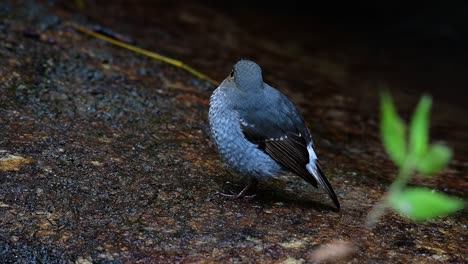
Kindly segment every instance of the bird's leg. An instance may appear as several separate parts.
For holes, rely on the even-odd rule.
[[[256,195],[255,193],[251,195],[247,195],[248,192],[253,189],[254,190],[256,191],[256,187],[258,183],[258,181],[256,178],[252,177],[249,182],[247,186],[245,186],[243,190],[238,194],[237,195],[235,198],[242,198],[251,199],[255,197]]]
[[[244,187],[240,193],[236,194],[229,194],[217,192],[217,194],[221,195],[225,197],[237,199],[243,198],[249,200],[253,199],[256,195],[256,194],[251,195],[247,195],[248,192],[253,189],[256,189],[257,183],[258,185],[258,181],[256,178],[252,177],[250,180],[248,185]]]

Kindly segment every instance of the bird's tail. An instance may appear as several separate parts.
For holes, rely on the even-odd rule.
[[[311,160],[309,164],[306,165],[307,170],[310,172],[317,181],[321,187],[325,189],[329,197],[330,197],[337,208],[340,209],[340,204],[336,195],[331,185],[325,176],[317,161],[318,160]]]

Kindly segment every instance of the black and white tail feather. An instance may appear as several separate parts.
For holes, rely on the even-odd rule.
[[[325,176],[318,162],[318,160],[314,150],[311,143],[310,142],[308,147],[307,147],[309,154],[309,163],[305,166],[308,171],[315,179],[322,188],[324,188],[328,195],[332,200],[334,204],[338,209],[340,208],[340,204],[334,191],[331,185]]]

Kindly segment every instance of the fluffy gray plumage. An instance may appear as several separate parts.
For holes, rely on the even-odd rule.
[[[280,92],[263,81],[261,69],[256,63],[248,60],[241,60],[235,64],[231,73],[212,94],[210,102],[209,118],[212,135],[219,152],[225,161],[234,169],[244,175],[255,178],[273,177],[286,171],[293,172],[315,187],[319,185],[325,189],[337,208],[341,207],[339,201],[319,165],[313,147],[312,138],[301,114],[288,98]]]

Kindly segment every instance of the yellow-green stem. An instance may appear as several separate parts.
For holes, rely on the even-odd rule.
[[[73,23],[69,23],[73,28],[81,32],[97,38],[103,40],[112,44],[132,51],[162,62],[172,65],[176,67],[181,68],[187,71],[193,75],[201,79],[208,81],[214,85],[218,85],[219,82],[200,72],[183,63],[183,62],[146,50],[117,40],[103,35],[87,29],[81,26],[77,25]]]
[[[414,169],[414,164],[413,159],[409,158],[407,158],[400,169],[398,174],[395,180],[391,185],[389,189],[389,193],[401,192],[411,177],[411,175]]]

